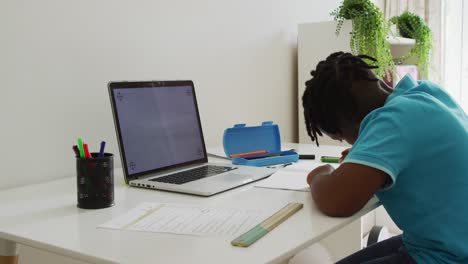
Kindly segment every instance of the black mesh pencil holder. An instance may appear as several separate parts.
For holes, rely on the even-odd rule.
[[[90,209],[96,209],[109,207],[114,204],[114,179],[113,174],[114,170],[113,166],[113,155],[105,152],[103,157],[98,157],[98,153],[91,153],[92,158],[76,158],[77,170],[77,205],[79,208]]]

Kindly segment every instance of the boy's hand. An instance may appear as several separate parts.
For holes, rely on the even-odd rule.
[[[318,175],[327,174],[331,174],[335,170],[331,165],[327,164],[325,165],[323,165],[316,168],[309,173],[307,177],[307,183],[310,185],[311,182],[314,177]]]
[[[339,160],[340,163],[343,162],[343,161],[348,154],[350,150],[350,148],[348,148],[342,152],[341,155],[342,155],[340,159]]]
[[[307,180],[309,184],[311,193],[315,203],[319,209],[327,215],[332,216],[349,216],[360,210],[369,200],[387,181],[391,179],[386,173],[377,169],[363,165],[354,163],[343,163],[335,170],[328,165],[318,167],[309,174]]]

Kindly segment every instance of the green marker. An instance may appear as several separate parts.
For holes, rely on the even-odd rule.
[[[84,152],[83,141],[81,137],[79,137],[78,140],[78,148],[80,156],[80,158],[84,158],[85,157]]]
[[[322,156],[320,160],[322,161],[320,162],[331,163],[339,163],[340,161],[340,157],[323,156]]]

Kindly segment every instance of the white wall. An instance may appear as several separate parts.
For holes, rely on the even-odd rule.
[[[118,154],[106,84],[110,80],[191,79],[195,82],[205,136],[208,146],[220,145],[223,129],[237,123],[259,124],[262,120],[273,120],[280,125],[283,141],[297,140],[297,63],[296,59],[297,23],[330,20],[329,12],[338,5],[339,0],[328,1],[310,0],[240,0],[236,1],[220,0],[141,0],[127,1],[119,0],[81,1],[61,0],[2,0],[0,4],[0,74],[2,95],[0,99],[1,133],[1,155],[2,175],[0,179],[0,188],[74,175],[74,162],[71,146],[78,136],[83,136],[94,150],[100,140],[108,140],[109,151]]]
[[[220,145],[223,129],[239,122],[257,124],[264,120],[273,120],[280,125],[283,141],[297,140],[297,23],[330,20],[329,12],[338,5],[339,0],[326,1],[312,0],[234,0],[135,0],[131,1],[115,0],[41,0],[1,0],[0,5],[0,87],[1,147],[0,156],[2,171],[0,178],[0,189],[30,183],[74,175],[74,162],[71,146],[78,136],[83,136],[94,150],[101,139],[108,140],[109,152],[118,153],[106,85],[109,80],[192,79],[195,83],[206,141],[209,146]],[[79,263],[68,259],[23,247],[19,263]]]

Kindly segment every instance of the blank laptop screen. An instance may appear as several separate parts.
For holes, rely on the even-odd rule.
[[[129,88],[114,89],[113,94],[116,113],[118,117],[118,123],[123,153],[129,175],[191,162],[204,159],[206,156],[193,87],[189,86],[171,86],[167,87]]]

